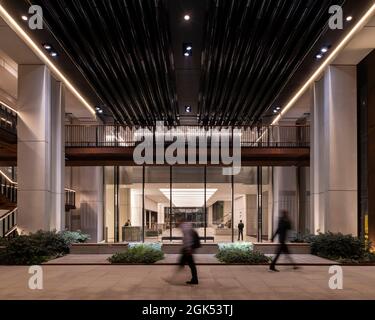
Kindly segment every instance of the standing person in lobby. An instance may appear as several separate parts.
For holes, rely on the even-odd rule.
[[[279,220],[278,227],[276,231],[271,240],[273,242],[274,238],[278,235],[279,241],[279,246],[278,246],[276,254],[270,266],[270,271],[279,272],[275,267],[281,253],[285,253],[293,265],[294,263],[294,262],[291,257],[290,257],[288,248],[286,242],[289,230],[291,229],[291,220],[290,222],[288,211],[284,210],[281,211],[281,216]],[[294,265],[294,270],[298,268]]]
[[[242,221],[241,219],[238,225],[238,241],[240,241],[240,237],[242,242],[243,240],[243,235],[244,223]]]
[[[197,269],[195,263],[193,255],[195,250],[200,247],[200,241],[199,237],[197,233],[189,222],[181,222],[180,226],[183,236],[183,245],[182,252],[179,264],[182,269],[186,263],[190,268],[192,277],[191,280],[186,282],[187,284],[198,285],[198,280]]]

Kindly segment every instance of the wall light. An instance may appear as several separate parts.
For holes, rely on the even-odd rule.
[[[358,22],[350,31],[341,41],[331,53],[327,58],[305,83],[296,93],[289,101],[285,106],[280,114],[276,117],[272,123],[274,126],[282,117],[298,100],[305,92],[318,78],[328,65],[333,62],[336,57],[345,46],[347,46],[357,32],[363,28],[374,14],[375,12],[375,4],[373,4],[362,17]]]
[[[41,49],[39,44],[38,46],[31,38],[15,20],[6,10],[1,4],[0,7],[0,15],[3,19],[31,49],[49,68],[66,86],[82,103],[90,112],[96,119],[96,114],[94,108],[90,104],[74,86],[70,81],[58,68],[48,57]]]

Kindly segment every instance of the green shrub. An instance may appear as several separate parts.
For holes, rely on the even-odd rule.
[[[63,255],[69,252],[69,246],[59,234],[54,231],[49,231],[47,232],[41,231],[27,235],[21,235],[7,240],[5,244],[5,249],[0,252],[0,264],[19,265],[28,265],[39,264],[49,260],[49,259]]]
[[[0,264],[13,265],[29,265],[40,264],[52,259],[69,253],[69,246],[75,242],[82,242],[87,240],[88,236],[83,234],[80,232],[71,232],[63,231],[65,232],[47,231],[40,231],[27,235],[21,235],[8,239],[2,241],[2,245],[6,248],[0,250]]]
[[[374,255],[369,251],[369,245],[366,245],[365,241],[351,235],[344,235],[340,233],[335,233],[330,232],[326,233],[313,236],[309,237],[308,241],[311,243],[311,253],[324,258],[335,260],[342,262],[351,262],[374,261],[375,259]]]
[[[65,230],[60,232],[59,233],[68,245],[75,243],[84,243],[90,240],[90,235],[82,233],[83,232],[79,230],[77,231],[69,231]]]
[[[227,244],[219,244],[219,250],[217,254],[216,253],[216,257],[220,262],[227,263],[231,263],[262,264],[270,262],[270,258],[264,255],[263,253],[252,250],[253,246],[245,243],[240,245],[236,243],[229,243]]]
[[[158,248],[153,244],[147,245],[149,244],[133,244],[133,245],[126,250],[127,251],[116,253],[107,260],[113,264],[118,263],[142,263],[151,264],[164,258],[164,254],[162,250]]]
[[[218,243],[219,250],[228,250],[235,249],[247,251],[252,251],[253,249],[253,243],[249,242],[236,242],[232,243]]]

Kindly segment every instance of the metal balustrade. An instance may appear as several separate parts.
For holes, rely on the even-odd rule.
[[[8,237],[12,235],[12,233],[16,231],[17,225],[17,208],[15,208],[15,209],[5,214],[4,216],[0,217],[0,237]]]
[[[1,195],[6,198],[8,202],[13,203],[17,203],[17,183],[16,183],[12,181],[1,171],[0,172],[0,195]]]
[[[151,138],[154,144],[159,134],[164,133],[165,138],[172,138],[178,136],[183,139],[188,143],[189,139],[196,138],[198,144],[201,139],[206,139],[209,148],[219,135],[228,139],[231,145],[234,138],[241,138],[241,147],[264,148],[308,148],[310,145],[310,128],[308,125],[304,126],[265,126],[252,128],[246,127],[187,126],[163,127],[163,132],[157,127],[149,127],[145,128],[137,127],[131,127],[120,125],[66,125],[65,130],[66,147],[134,147],[146,138]],[[165,139],[169,141],[172,139]]]
[[[15,207],[17,204],[17,190],[18,186],[17,182],[12,181],[7,175],[0,170],[0,195],[5,198],[6,202],[5,209],[14,204]],[[16,229],[17,223],[17,207],[4,215],[0,219],[0,237],[6,237],[10,235]],[[76,208],[76,192],[71,189],[65,188],[65,210],[68,211]]]
[[[14,134],[17,134],[17,114],[13,111],[4,105],[0,103],[0,128]]]

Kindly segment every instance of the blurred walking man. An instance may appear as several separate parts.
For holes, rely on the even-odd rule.
[[[286,243],[288,232],[291,228],[291,222],[289,218],[288,213],[285,209],[281,212],[281,216],[279,220],[278,227],[275,233],[272,238],[272,242],[276,236],[277,235],[278,235],[279,241],[279,245],[275,256],[270,266],[270,271],[279,272],[275,267],[281,253],[285,253],[293,265],[295,263],[294,262],[291,257],[290,257],[288,248],[286,244]],[[297,269],[296,265],[293,269]]]
[[[182,269],[186,263],[190,268],[192,277],[191,280],[186,282],[187,284],[198,285],[198,278],[196,266],[194,260],[193,254],[195,250],[200,247],[200,240],[198,235],[196,231],[192,227],[191,223],[183,222],[180,226],[183,236],[183,243],[182,254],[180,260],[180,265]]]

